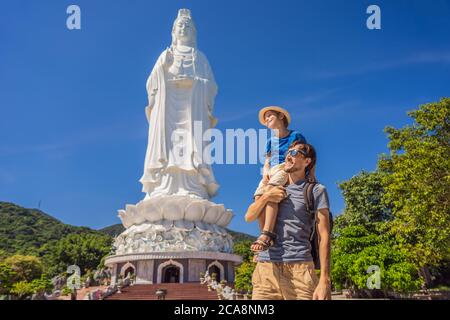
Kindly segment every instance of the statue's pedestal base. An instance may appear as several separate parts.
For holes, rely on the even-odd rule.
[[[161,220],[153,223],[143,223],[139,225],[133,225],[127,229],[115,239],[114,246],[116,249],[116,254],[120,255],[125,254],[159,252],[174,252],[205,251],[232,253],[233,239],[227,232],[225,228],[212,224],[208,224],[200,221],[196,222],[185,220]]]
[[[195,222],[201,222],[209,224],[214,224],[221,227],[226,227],[230,222],[233,216],[233,212],[225,208],[223,204],[217,204],[208,200],[196,198],[190,196],[170,195],[165,195],[146,198],[135,205],[127,204],[125,210],[119,210],[119,216],[124,226],[128,228],[134,225],[139,225],[143,223],[152,223],[163,220],[183,220]]]
[[[143,284],[173,282],[181,283],[186,282],[200,282],[200,273],[217,273],[217,280],[226,280],[234,283],[234,266],[242,262],[242,257],[232,254],[233,240],[225,228],[233,217],[233,213],[222,205],[203,199],[181,195],[165,195],[163,196],[147,197],[135,205],[127,205],[125,210],[119,210],[119,215],[126,230],[115,239],[114,246],[116,250],[116,254],[107,258],[105,264],[112,269],[112,282],[115,283],[120,275],[124,277],[128,274],[135,274],[137,284]]]
[[[112,285],[116,284],[119,276],[125,277],[130,272],[136,275],[136,284],[145,284],[175,282],[181,283],[192,282],[200,282],[200,272],[208,271],[210,275],[216,273],[217,277],[217,281],[226,280],[231,283],[234,282],[234,270],[235,266],[241,263],[242,259],[240,256],[228,253],[190,251],[192,252],[160,252],[129,254],[118,255],[107,257],[104,264],[112,269]]]

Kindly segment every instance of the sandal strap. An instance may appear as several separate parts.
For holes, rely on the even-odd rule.
[[[260,233],[263,235],[267,236],[271,238],[271,240],[276,240],[277,236],[276,234],[272,232],[267,230],[264,230]]]
[[[253,244],[260,245],[262,248],[262,250],[255,250],[259,252],[261,251],[264,251],[271,247],[271,242],[269,242],[259,239],[258,239],[254,241]]]
[[[254,241],[253,244],[256,244],[261,245],[265,247],[269,247],[271,244],[270,242],[272,241],[267,241],[260,239],[258,239]]]

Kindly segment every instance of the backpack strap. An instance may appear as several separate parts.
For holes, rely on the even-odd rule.
[[[304,198],[307,211],[310,213],[315,213],[314,206],[315,208],[315,203],[313,190],[316,183],[317,182],[313,181],[307,180],[303,189]]]
[[[305,185],[303,189],[303,193],[305,202],[305,206],[308,213],[312,216],[313,222],[312,231],[310,236],[310,240],[312,241],[316,233],[317,226],[317,222],[315,208],[315,202],[313,190],[317,182],[314,180],[307,179],[309,180],[306,180]]]
[[[311,214],[313,220],[312,231],[310,236],[311,248],[311,253],[315,267],[315,269],[320,269],[319,244],[318,225],[317,212],[315,209],[315,202],[314,195],[313,191],[315,186],[318,182],[313,179],[309,179],[305,181],[305,185],[303,189],[303,193],[305,202],[305,206],[308,213]],[[330,234],[332,231],[334,222],[333,221],[333,214],[329,210]]]
[[[317,231],[317,214],[315,210],[315,202],[313,190],[317,182],[313,180],[308,179],[305,183],[305,185],[303,190],[305,202],[306,209],[312,217],[312,231],[310,235],[311,251],[312,258],[314,263],[315,269],[320,269],[319,244],[318,236]]]

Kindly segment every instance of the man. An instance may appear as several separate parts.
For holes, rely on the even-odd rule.
[[[303,195],[303,188],[306,182],[306,172],[315,166],[316,154],[313,146],[295,141],[289,148],[286,157],[285,170],[288,174],[288,182],[286,188],[279,186],[274,187],[268,190],[249,207],[245,216],[247,222],[253,221],[257,219],[266,206],[279,206],[277,219],[274,231],[275,241],[274,245],[268,250],[259,253],[258,260],[252,279],[253,289],[253,300],[268,300],[283,299],[287,300],[302,299],[331,299],[330,274],[330,229],[328,196],[325,187],[320,184],[316,184],[313,190],[318,233],[320,241],[319,248],[320,265],[321,265],[320,279],[316,276],[311,250],[310,238],[315,218],[307,211]]]

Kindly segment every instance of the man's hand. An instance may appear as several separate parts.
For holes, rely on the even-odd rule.
[[[280,202],[287,197],[287,194],[284,187],[280,186],[276,186],[276,187],[269,188],[265,193],[265,195],[267,198],[267,202],[271,202],[278,203]]]
[[[331,300],[331,286],[329,281],[324,281],[320,280],[318,285],[315,290],[313,294],[313,300]]]
[[[251,222],[255,220],[259,217],[261,213],[269,202],[278,203],[288,196],[284,188],[280,186],[273,187],[271,186],[262,196],[255,198],[255,201],[249,206],[245,215],[245,222]]]

